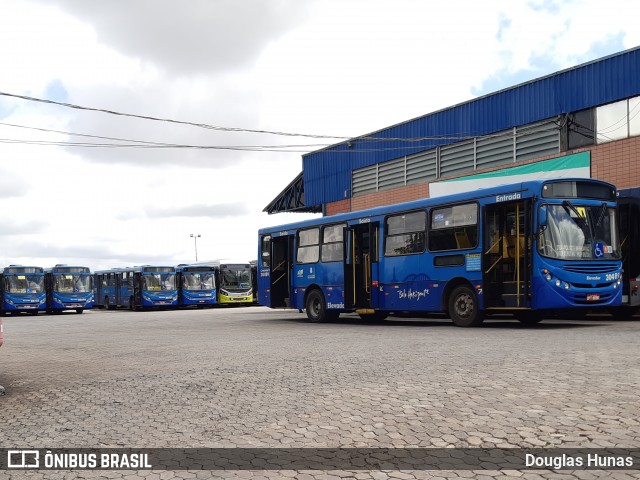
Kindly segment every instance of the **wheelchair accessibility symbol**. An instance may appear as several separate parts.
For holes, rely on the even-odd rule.
[[[594,254],[595,258],[600,258],[604,256],[604,247],[603,243],[599,242],[595,243],[594,244]]]

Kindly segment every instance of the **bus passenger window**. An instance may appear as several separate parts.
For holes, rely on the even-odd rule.
[[[344,224],[328,226],[323,228],[323,239],[321,251],[321,256],[322,262],[342,261],[344,256],[343,237]]]
[[[386,222],[385,235],[385,256],[393,256],[420,253],[424,251],[425,241],[426,213],[421,211],[387,217]]]
[[[313,229],[302,230],[298,232],[298,245],[296,259],[296,263],[316,263],[319,259],[319,228],[311,228]]]
[[[261,267],[269,267],[270,265],[271,235],[266,235],[262,237],[261,248]]]
[[[438,208],[431,210],[431,227],[429,231],[429,251],[438,251],[455,250],[473,248],[477,245],[478,235],[478,206],[474,203]]]

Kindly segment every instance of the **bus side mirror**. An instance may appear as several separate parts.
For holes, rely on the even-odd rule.
[[[538,224],[541,229],[544,229],[547,225],[547,210],[546,206],[543,206],[539,208],[538,217]]]

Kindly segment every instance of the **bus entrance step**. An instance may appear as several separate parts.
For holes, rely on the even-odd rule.
[[[525,290],[526,286],[526,282],[515,282],[511,281],[511,282],[508,281],[501,284],[502,288],[502,294],[523,294]]]

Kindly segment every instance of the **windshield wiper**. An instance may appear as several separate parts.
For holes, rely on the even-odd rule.
[[[606,203],[603,202],[601,206],[601,208],[600,213],[596,222],[595,221],[595,226],[598,227],[599,227],[603,219],[607,209],[607,207]]]
[[[575,206],[568,200],[564,200],[562,203],[563,208],[567,211],[567,213],[573,212],[577,218],[571,218],[576,222],[579,220],[581,228],[584,230],[585,226],[588,229],[590,236],[591,243],[593,243],[595,237],[593,229],[591,224],[586,222],[586,218],[582,216]]]

